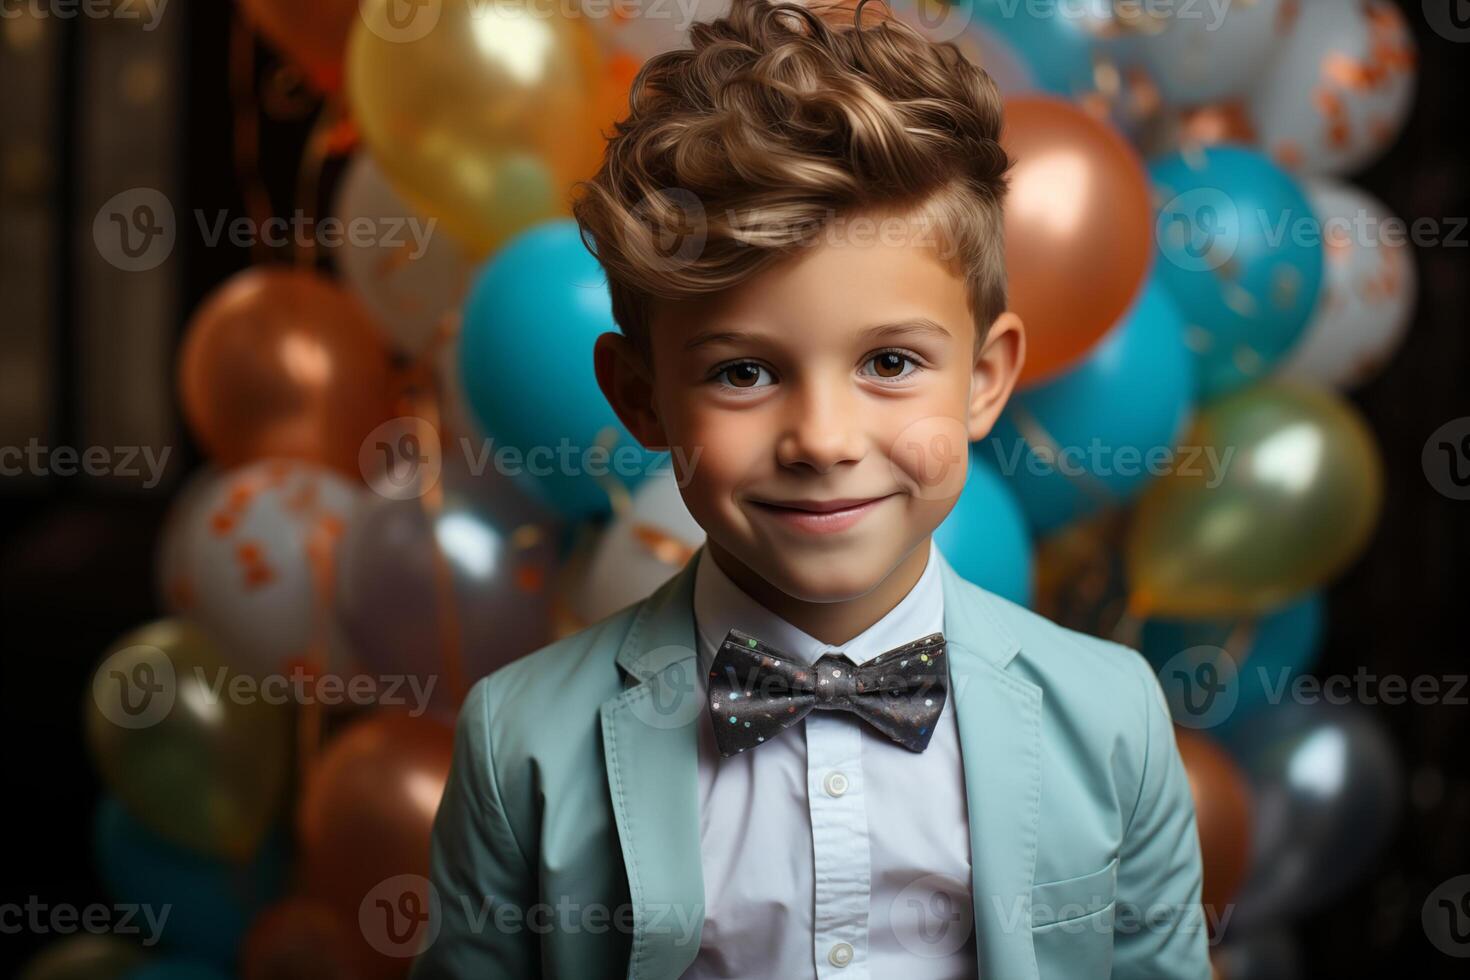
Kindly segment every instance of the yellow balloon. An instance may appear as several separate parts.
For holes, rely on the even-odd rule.
[[[609,128],[607,87],[616,83],[587,24],[529,0],[454,0],[408,5],[392,0],[364,0],[349,43],[346,82],[350,102],[364,143],[398,190],[428,215],[434,216],[477,257],[484,257],[517,232],[535,223],[570,214],[570,185],[596,172],[605,143],[600,129]]]
[[[284,804],[289,772],[291,718],[280,697],[289,687],[273,691],[270,685],[242,684],[212,641],[195,624],[167,618],[143,627],[122,638],[110,649],[95,674],[87,708],[87,730],[91,749],[105,782],[133,816],[167,839],[199,852],[236,861],[251,856]]]
[[[1269,381],[1238,391],[1203,408],[1181,446],[1172,471],[1151,483],[1138,504],[1125,548],[1133,614],[1196,617],[1248,615],[1274,608],[1333,577],[1362,551],[1376,525],[1382,503],[1382,462],[1373,436],[1358,413],[1333,392],[1300,384]]]

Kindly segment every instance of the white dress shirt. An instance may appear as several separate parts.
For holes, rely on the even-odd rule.
[[[971,897],[971,857],[963,770],[951,692],[927,748],[914,754],[846,711],[818,710],[758,747],[721,759],[707,715],[700,719],[699,775],[702,861],[706,908],[700,950],[683,979],[953,980],[977,977]],[[939,553],[934,547],[918,584],[884,618],[846,644],[829,646],[782,620],[740,590],[704,549],[697,562],[694,600],[701,691],[718,648],[730,628],[741,629],[804,664],[836,651],[858,663],[944,628],[944,604]]]

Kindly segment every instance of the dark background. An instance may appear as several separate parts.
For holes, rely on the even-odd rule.
[[[0,698],[9,818],[0,902],[92,903],[110,901],[91,869],[90,834],[99,785],[83,742],[83,706],[93,667],[106,647],[124,631],[162,614],[154,589],[154,549],[173,490],[133,494],[80,479],[52,477],[40,483],[0,480]],[[1451,501],[1433,490],[1421,466],[1421,447],[1441,423],[1470,414],[1470,301],[1470,232],[1462,230],[1456,243],[1416,251],[1421,297],[1406,344],[1378,378],[1350,395],[1373,427],[1386,459],[1386,508],[1369,551],[1328,592],[1329,619],[1319,673],[1428,674],[1445,678],[1470,672],[1462,623],[1468,598],[1462,566],[1470,546],[1470,503]],[[1419,925],[1422,902],[1440,881],[1470,871],[1470,706],[1374,706],[1397,741],[1408,779],[1399,831],[1373,873],[1337,903],[1299,924],[1308,976],[1465,976],[1465,964],[1434,951]],[[232,5],[206,0],[168,11],[186,20],[181,119],[180,290],[176,338],[187,315],[212,287],[251,260],[248,252],[228,245],[208,249],[182,216],[193,211],[246,213],[232,159],[227,65]],[[1470,215],[1464,93],[1470,90],[1470,49],[1431,32],[1417,3],[1402,4],[1421,50],[1418,102],[1403,134],[1384,158],[1352,179],[1408,221],[1423,215],[1448,222]],[[68,273],[86,242],[61,234],[55,244],[57,331],[49,445],[81,445],[76,284]],[[71,163],[78,117],[76,74],[89,55],[85,30],[74,20],[62,28],[63,91],[49,202],[62,228],[71,227],[79,209]],[[264,124],[262,174],[277,202],[290,202],[309,118]],[[0,969],[8,974],[51,937],[0,935]],[[170,469],[188,470],[200,460],[181,428]]]

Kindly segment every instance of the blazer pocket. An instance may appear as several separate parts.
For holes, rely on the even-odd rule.
[[[1118,860],[1114,859],[1104,867],[1081,876],[1034,885],[1032,891],[1032,938],[1040,980],[1108,980],[1111,974]]]
[[[1033,929],[1062,924],[1074,919],[1097,914],[1112,908],[1115,902],[1118,861],[1116,857],[1105,866],[1095,871],[1080,876],[1033,885],[1031,922]]]

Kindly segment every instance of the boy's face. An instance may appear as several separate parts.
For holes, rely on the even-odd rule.
[[[795,600],[836,603],[867,594],[922,545],[951,509],[966,476],[968,442],[986,436],[1009,395],[1023,354],[1019,319],[1009,312],[998,319],[979,348],[964,281],[922,241],[839,240],[829,236],[738,287],[698,300],[661,304],[650,333],[650,365],[621,336],[605,335],[598,348],[599,379],[624,422],[646,445],[679,449],[678,459],[695,461],[691,472],[680,473],[684,500],[728,571],[729,559]]]

